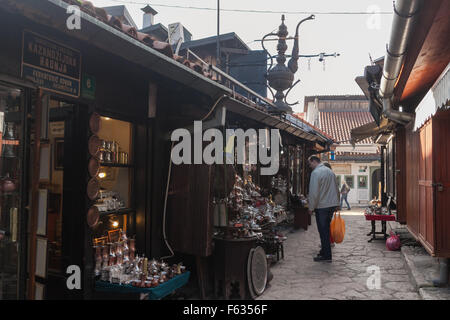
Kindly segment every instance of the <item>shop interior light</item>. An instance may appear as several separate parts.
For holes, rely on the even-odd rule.
[[[98,175],[99,178],[102,179],[106,177],[106,173],[104,172],[100,172]]]
[[[119,222],[117,221],[112,221],[112,225],[115,229],[116,228],[119,226]]]

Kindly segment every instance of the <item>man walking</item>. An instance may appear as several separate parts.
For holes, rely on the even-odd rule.
[[[340,192],[341,194],[340,207],[342,211],[342,207],[343,201],[345,201],[347,205],[348,210],[351,210],[351,208],[347,199],[349,191],[350,191],[350,187],[347,185],[345,181],[344,181],[342,185],[341,191]]]
[[[323,164],[318,156],[313,155],[308,158],[309,165],[313,170],[311,174],[310,181],[308,198],[309,214],[316,213],[316,221],[318,230],[320,235],[321,245],[321,249],[317,257],[313,260],[317,262],[322,261],[327,262],[331,262],[332,258],[330,242],[330,225],[334,211],[339,205],[339,188],[335,174]]]

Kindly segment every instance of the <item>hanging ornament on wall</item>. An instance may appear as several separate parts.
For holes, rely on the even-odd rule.
[[[311,58],[309,58],[308,61],[308,71],[311,71]]]
[[[326,71],[326,67],[325,60],[323,60],[322,64],[323,62],[323,71]]]

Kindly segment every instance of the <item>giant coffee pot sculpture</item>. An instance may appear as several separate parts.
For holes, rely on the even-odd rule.
[[[291,104],[287,103],[286,97],[289,92],[299,81],[297,81],[293,86],[294,76],[298,69],[299,49],[299,26],[305,21],[312,20],[316,17],[312,15],[300,21],[296,28],[296,33],[294,39],[294,44],[290,61],[288,62],[288,66],[285,65],[286,59],[285,53],[288,48],[286,41],[288,35],[287,26],[284,23],[286,17],[282,14],[282,22],[277,33],[270,33],[264,36],[262,40],[262,46],[265,51],[268,52],[263,44],[268,36],[278,36],[278,43],[277,48],[278,54],[276,57],[277,64],[272,68],[272,63],[267,74],[268,86],[276,90],[274,105],[275,104],[277,108],[276,110],[268,110],[275,113],[292,113]],[[290,89],[285,96],[284,91]]]

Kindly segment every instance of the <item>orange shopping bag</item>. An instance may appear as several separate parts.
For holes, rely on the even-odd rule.
[[[331,232],[331,236],[333,239],[335,243],[340,243],[344,240],[345,232],[345,222],[341,216],[339,211],[338,215],[335,213],[332,221],[330,225]]]

